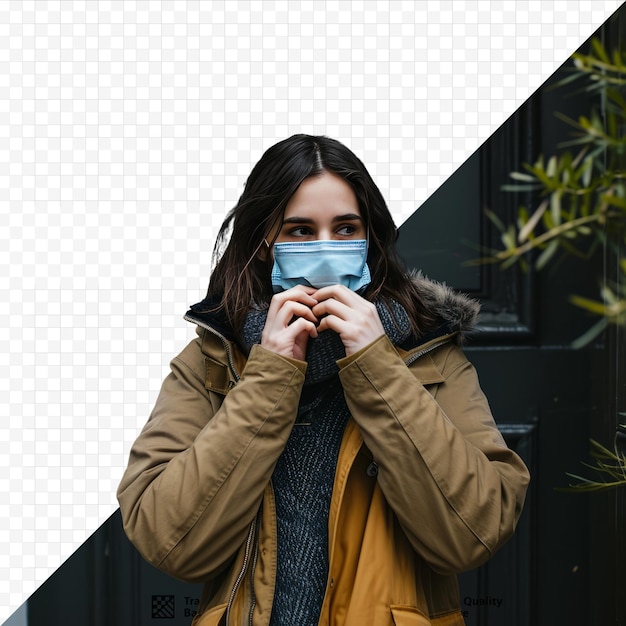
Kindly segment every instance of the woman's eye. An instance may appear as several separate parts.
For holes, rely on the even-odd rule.
[[[303,226],[299,226],[295,228],[294,228],[289,231],[289,235],[300,237],[310,235],[312,231],[309,227]]]
[[[343,225],[338,229],[337,234],[345,236],[349,236],[355,233],[357,229],[354,225]]]

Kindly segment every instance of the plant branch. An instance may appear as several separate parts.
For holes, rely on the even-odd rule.
[[[608,215],[604,212],[581,217],[571,221],[567,221],[533,238],[522,245],[509,248],[499,252],[492,256],[481,260],[485,262],[498,262],[506,260],[512,257],[519,257],[532,250],[561,236],[570,231],[573,231],[581,227],[595,222],[599,224],[605,224]]]

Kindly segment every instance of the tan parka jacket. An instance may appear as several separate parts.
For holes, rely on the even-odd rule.
[[[329,573],[320,624],[338,626],[383,626],[462,625],[456,574],[480,566],[512,535],[522,509],[529,476],[522,460],[503,443],[474,370],[459,346],[460,333],[475,318],[476,304],[443,286],[419,278],[425,297],[444,321],[445,330],[422,345],[403,351],[383,336],[359,352],[338,362],[345,397],[352,416],[344,435],[338,459],[329,519]],[[187,317],[198,324],[198,336],[172,361],[152,414],[133,446],[118,494],[126,534],[149,563],[182,580],[206,583],[195,625],[269,625],[274,588],[277,542],[272,473],[295,420],[307,363],[284,358],[255,344],[247,358],[235,344],[191,312]]]

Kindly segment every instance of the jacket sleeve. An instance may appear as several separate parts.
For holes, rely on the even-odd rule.
[[[480,387],[475,370],[458,346],[451,344],[441,346],[409,368],[386,337],[382,337],[358,354],[357,358],[340,362],[340,375],[349,408],[360,429],[364,441],[379,466],[378,481],[388,503],[394,511],[414,549],[438,572],[444,574],[458,573],[478,566],[487,560],[513,533],[522,509],[530,474],[521,459],[507,447],[495,424],[487,401]],[[423,385],[419,378],[426,363],[425,371],[440,372],[440,381],[433,385]]]
[[[238,384],[224,397],[205,389],[204,358],[197,339],[171,362],[171,371],[164,381],[151,416],[131,448],[128,465],[117,492],[126,535],[148,562],[174,576],[190,582],[206,581],[219,572],[243,543],[249,527],[257,512],[263,492],[269,481],[276,461],[285,444],[295,419],[306,364],[285,359],[259,346],[254,346]]]

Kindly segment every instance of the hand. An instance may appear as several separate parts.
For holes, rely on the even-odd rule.
[[[318,320],[311,310],[319,301],[311,295],[317,290],[307,286],[300,285],[274,295],[271,300],[266,321],[261,337],[261,345],[267,349],[281,355],[300,360],[305,360],[306,348],[309,337],[317,338],[318,332],[316,328]]]
[[[321,320],[317,328],[318,333],[330,328],[338,333],[344,345],[347,357],[384,335],[385,331],[374,304],[366,300],[343,285],[334,285],[319,289],[312,296],[320,302],[312,308],[313,315]]]

